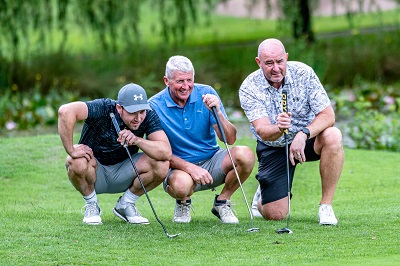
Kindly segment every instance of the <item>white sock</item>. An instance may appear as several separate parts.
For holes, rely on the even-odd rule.
[[[93,202],[97,203],[98,201],[98,200],[95,190],[91,193],[91,194],[87,196],[83,196],[84,200],[85,200],[86,204],[95,203]]]
[[[121,198],[120,203],[124,205],[127,203],[135,203],[140,196],[138,196],[134,194],[128,189],[127,189]]]
[[[253,206],[257,206],[259,200],[261,196],[261,193],[260,186],[258,186],[253,198],[252,203]]]

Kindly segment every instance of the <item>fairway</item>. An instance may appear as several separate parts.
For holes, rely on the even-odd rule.
[[[285,226],[285,221],[278,222],[266,221],[256,217],[253,226],[261,228],[259,233],[246,233],[251,222],[240,190],[233,195],[234,208],[240,221],[239,225],[224,225],[210,212],[215,192],[207,191],[194,194],[192,201],[194,209],[191,224],[176,224],[171,221],[175,203],[159,186],[149,194],[155,209],[170,234],[181,233],[179,237],[172,239],[166,237],[161,226],[156,220],[145,197],[141,197],[137,205],[143,216],[149,219],[150,225],[129,225],[114,216],[112,210],[119,195],[99,195],[99,202],[102,209],[103,226],[83,226],[81,209],[85,202],[68,181],[64,165],[65,153],[57,134],[30,137],[0,138],[0,203],[0,265],[266,265],[299,265],[303,264],[324,265],[396,265],[400,262],[398,232],[400,225],[400,184],[399,153],[345,149],[346,161],[333,206],[340,223],[336,227],[319,226],[317,216],[320,193],[320,184],[318,172],[318,163],[308,163],[297,168],[293,187],[292,209],[290,226],[294,234],[277,235],[274,231]],[[255,168],[248,181],[243,184],[247,198],[251,201],[256,185]],[[241,138],[238,143],[250,146],[254,151],[255,143],[253,139]]]

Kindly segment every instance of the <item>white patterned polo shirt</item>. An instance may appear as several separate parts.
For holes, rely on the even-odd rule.
[[[251,130],[257,139],[267,145],[277,147],[281,147],[285,146],[285,141],[284,136],[275,141],[263,141],[259,135],[255,132],[252,122],[263,117],[268,117],[272,124],[276,124],[276,118],[279,113],[283,112],[282,103],[282,93],[283,87],[287,92],[287,111],[292,113],[291,120],[292,124],[288,131],[288,141],[291,143],[296,134],[304,127],[308,126],[313,120],[317,114],[326,108],[331,104],[330,99],[313,69],[304,63],[293,61],[288,61],[286,75],[284,79],[284,85],[277,89],[270,85],[264,76],[262,70],[259,69],[250,74],[243,82],[239,90],[239,99],[244,112],[250,123]]]

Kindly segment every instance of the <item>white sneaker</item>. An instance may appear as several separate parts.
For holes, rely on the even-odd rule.
[[[319,214],[318,212],[319,220],[319,224],[322,225],[337,225],[338,221],[335,215],[331,205],[325,204],[321,204],[319,208]]]
[[[172,221],[174,222],[181,223],[189,223],[191,220],[191,216],[190,212],[191,206],[191,200],[188,200],[184,202],[182,201],[176,200],[176,207],[174,213],[174,217]]]
[[[126,203],[124,206],[120,201],[121,197],[120,197],[116,205],[113,209],[114,214],[118,217],[127,222],[133,224],[149,224],[149,220],[141,216],[134,203]]]
[[[251,209],[253,217],[262,217],[262,214],[259,212],[258,207],[258,202],[261,196],[261,191],[260,186],[258,186],[253,198],[252,204],[252,208]]]
[[[236,224],[240,222],[239,221],[237,217],[233,214],[230,200],[222,200],[217,202],[217,199],[218,195],[216,195],[213,208],[211,209],[212,213],[219,218],[222,223],[232,224]]]
[[[88,203],[82,208],[85,208],[83,223],[85,223],[91,225],[101,225],[102,223],[100,215],[101,215],[101,210],[98,205],[97,202],[92,202],[94,203]]]

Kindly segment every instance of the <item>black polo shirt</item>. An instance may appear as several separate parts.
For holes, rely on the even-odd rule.
[[[114,113],[116,119],[121,129],[129,129],[123,122],[116,109],[116,101],[111,99],[97,99],[86,102],[88,109],[88,116],[84,123],[79,143],[84,144],[92,148],[95,157],[102,165],[113,165],[123,161],[128,158],[125,148],[117,141],[118,136],[111,120],[110,113]],[[163,129],[158,116],[155,111],[150,110],[146,110],[146,117],[137,130],[131,131],[138,137],[142,137],[150,135],[152,133]],[[133,145],[128,147],[131,154],[134,154],[138,152],[138,147]]]

